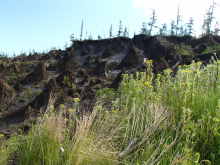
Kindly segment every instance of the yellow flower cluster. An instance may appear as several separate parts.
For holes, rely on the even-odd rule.
[[[72,109],[67,110],[70,112],[71,112],[74,110]]]
[[[147,59],[146,64],[150,64],[148,63],[152,64],[153,62],[153,60],[148,60]]]
[[[75,103],[76,102],[80,101],[80,99],[78,98],[74,98]]]
[[[184,86],[185,84],[186,83],[181,83],[181,86]]]
[[[189,71],[188,67],[185,71],[185,73],[190,73],[192,71]]]
[[[143,84],[148,85],[151,83],[147,81],[147,82]]]
[[[3,138],[5,136],[2,134],[0,134],[0,138]]]
[[[113,110],[112,113],[117,114],[119,112],[117,110]]]

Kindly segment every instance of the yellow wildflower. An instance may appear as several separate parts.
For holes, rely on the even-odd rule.
[[[186,83],[181,83],[181,86],[184,86],[185,84]]]
[[[147,96],[147,100],[148,99],[151,97]]]
[[[151,88],[153,88],[152,84],[150,87]]]
[[[70,112],[71,112],[74,110],[72,109],[67,110]]]
[[[63,119],[66,121],[67,121],[67,118]]]
[[[147,85],[151,84],[147,81],[147,82],[143,84]]]
[[[185,71],[185,73],[190,73],[192,71],[189,71],[188,67]]]
[[[75,103],[76,102],[80,101],[80,99],[78,98],[74,98]]]
[[[117,110],[113,110],[112,113],[117,114],[119,112]]]
[[[3,138],[5,136],[2,134],[0,134],[0,138]]]
[[[38,120],[41,120],[41,117],[38,117]]]

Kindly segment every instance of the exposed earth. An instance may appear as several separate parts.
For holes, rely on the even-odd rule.
[[[15,127],[21,128],[25,130],[28,129],[31,123],[37,120],[38,117],[43,115],[47,106],[53,104],[57,112],[62,103],[67,109],[72,107],[73,98],[80,98],[79,109],[85,111],[89,111],[96,100],[96,93],[99,89],[106,88],[112,88],[117,89],[124,73],[132,73],[138,71],[144,72],[146,69],[144,64],[146,60],[153,60],[153,70],[155,74],[159,73],[163,74],[164,69],[170,68],[175,72],[178,65],[190,64],[192,60],[196,61],[201,61],[205,66],[211,59],[219,57],[220,53],[220,49],[215,51],[211,51],[213,47],[218,47],[220,43],[220,36],[208,35],[198,39],[188,36],[158,36],[136,35],[133,39],[122,37],[114,38],[110,39],[96,40],[74,41],[73,45],[65,50],[52,50],[46,54],[40,54],[36,53],[27,55],[23,54],[14,58],[0,57],[0,71],[1,75],[0,84],[0,133],[6,134],[10,135],[11,131]]]

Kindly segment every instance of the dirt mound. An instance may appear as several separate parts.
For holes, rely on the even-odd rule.
[[[23,81],[22,83],[26,84],[34,82],[38,82],[42,80],[45,80],[49,78],[49,74],[47,73],[45,64],[42,62],[38,64],[37,67],[35,67],[33,72],[28,75]]]
[[[13,96],[14,95],[14,91],[12,87],[9,86],[6,82],[0,81],[0,105],[2,105],[9,102]]]
[[[125,50],[125,46],[122,42],[117,40],[117,41],[114,42],[111,46],[112,47],[110,47],[113,52],[120,53],[124,51]]]
[[[100,54],[99,55],[93,58],[94,62],[94,65],[97,65],[102,62],[102,58]]]
[[[208,46],[204,43],[198,45],[191,51],[195,54],[201,54],[207,47]]]
[[[84,49],[81,53],[80,55],[83,56],[85,56],[89,54],[89,50],[88,49]]]
[[[20,109],[11,112],[5,113],[3,118],[0,118],[2,122],[3,121],[4,121],[9,124],[7,125],[13,124],[17,124],[21,123],[26,120],[28,121],[28,119],[33,118],[36,114],[43,113],[47,106],[50,100],[56,109],[61,104],[67,99],[67,95],[63,92],[62,88],[58,85],[54,78],[51,78],[45,90],[32,101]],[[1,84],[0,86],[1,88]]]
[[[52,57],[50,53],[46,54],[43,54],[39,60],[39,61],[50,60]]]
[[[91,63],[92,65],[92,59],[89,55],[88,57],[86,57],[83,63],[82,67],[86,67],[90,65]]]
[[[102,58],[107,58],[113,56],[113,50],[112,52],[111,48],[107,48],[104,52],[103,51]]]
[[[148,36],[144,34],[139,34],[141,35],[135,35],[132,42],[133,42],[134,46],[135,46],[139,49],[141,50],[145,50],[148,46],[149,45],[151,40],[152,40],[153,37],[152,36]]]
[[[204,43],[205,44],[208,46],[212,46],[219,43],[217,42],[220,42],[220,37],[219,37],[212,35],[206,35],[200,38],[194,38],[190,41],[185,44],[187,45],[191,45],[192,48],[194,48],[200,44]]]
[[[63,62],[60,69],[58,70],[61,72],[66,71],[64,70],[69,70],[74,72],[76,68],[77,69],[80,65],[80,64],[76,57],[74,49],[72,47],[68,49],[64,55],[63,60]]]
[[[26,69],[18,62],[14,62],[14,63],[5,68],[4,65],[5,64],[2,64],[2,68],[4,68],[2,71],[2,75],[5,76],[11,76],[13,73],[17,75],[18,74],[20,74],[26,72]]]
[[[46,89],[31,102],[26,106],[26,110],[30,105],[33,109],[38,110],[43,107],[47,106],[48,103],[50,98],[50,94],[55,100],[54,101],[54,106],[56,107],[63,103],[65,100],[67,96],[66,95],[63,91],[62,89],[55,80],[53,77],[48,83]]]
[[[22,61],[27,57],[26,54],[25,55],[24,53],[14,58],[13,61]]]
[[[101,62],[96,65],[95,65],[89,70],[87,72],[89,76],[95,76],[102,77],[106,77],[108,72],[108,69],[105,61],[104,61],[102,62]]]
[[[96,54],[101,52],[107,48],[108,47],[109,47],[113,40],[109,39],[110,40],[100,40],[96,41],[96,44],[94,53]]]
[[[32,56],[31,52],[23,61],[34,61],[39,60],[41,56],[37,53],[35,52]]]
[[[136,47],[132,44],[132,47],[131,45],[130,49],[123,60],[121,61],[121,65],[123,66],[136,67],[142,64],[143,58],[141,54],[141,51]]]
[[[182,43],[185,43],[190,41],[190,39],[191,41],[193,37],[188,35],[180,36],[176,36],[172,35],[170,36],[166,36],[166,38],[169,42],[174,44],[179,45]]]
[[[110,88],[112,88],[117,89],[119,85],[119,84],[122,80],[123,78],[123,74],[127,74],[126,73],[125,69],[122,69],[124,70],[117,74],[117,75],[113,82],[109,87]]]
[[[67,84],[70,83],[70,85],[74,84],[76,79],[74,74],[72,74],[74,73],[68,70],[64,71],[63,73],[59,74],[59,75],[56,79],[57,82],[62,88],[69,85]],[[65,76],[68,77],[69,80],[65,82],[64,79]]]
[[[17,81],[14,86],[14,88],[16,91],[17,92],[22,92],[23,90],[23,86]]]
[[[5,62],[1,60],[0,61],[0,72],[2,72],[7,66]]]
[[[175,50],[173,46],[165,37],[161,36],[154,36],[154,37],[151,41],[148,47],[144,53],[148,59],[149,58],[152,59],[156,61],[161,57],[165,59],[166,60],[175,60],[176,56],[175,55]]]

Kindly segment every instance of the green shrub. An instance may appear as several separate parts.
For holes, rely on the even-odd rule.
[[[61,104],[59,114],[53,114],[54,106],[46,110],[45,114],[31,129],[28,134],[17,141],[10,141],[10,143],[0,143],[0,163],[8,162],[12,157],[20,164],[161,164],[165,165],[176,164],[220,164],[220,100],[220,78],[219,73],[220,65],[220,61],[215,61],[206,67],[202,67],[200,62],[196,63],[192,62],[190,66],[178,66],[178,70],[175,77],[170,69],[164,70],[164,75],[154,75],[152,71],[152,61],[147,61],[146,64],[147,71],[142,73],[137,72],[133,75],[124,74],[123,79],[118,88],[117,95],[114,89],[105,88],[98,90],[96,95],[98,100],[95,104],[93,110],[82,115],[78,115],[79,109],[79,98],[74,98],[73,109],[66,110],[65,106]],[[10,146],[19,146],[10,151]]]
[[[42,93],[41,89],[37,89],[34,94],[36,95],[36,96],[41,94]]]
[[[51,67],[55,67],[57,64],[57,62],[54,62],[50,64]]]
[[[63,81],[64,85],[70,87],[71,85],[70,80],[69,82],[69,77],[68,76],[64,76],[64,80]]]
[[[13,72],[12,77],[15,79],[17,79],[16,73]]]
[[[215,46],[210,46],[205,49],[202,53],[202,54],[209,53],[213,53],[217,51],[220,51],[220,46],[218,45],[213,45]]]
[[[99,89],[96,94],[96,97],[101,98],[106,98],[104,99],[108,98],[112,98],[116,97],[116,94],[114,89],[112,88],[102,88],[104,89]]]

